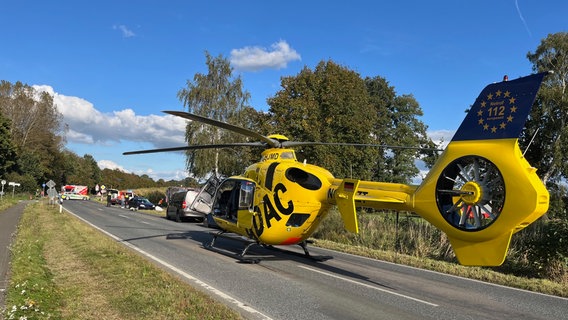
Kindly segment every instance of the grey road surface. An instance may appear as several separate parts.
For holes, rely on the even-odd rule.
[[[205,249],[202,244],[210,242],[212,230],[194,222],[176,223],[163,218],[114,207],[109,208],[91,201],[65,201],[66,214],[75,215],[154,262],[235,309],[249,319],[491,319],[568,319],[568,299],[538,294],[370,259],[311,247],[312,254],[334,257],[321,263],[296,255],[254,246],[250,249],[250,253],[262,259],[259,264],[238,263],[234,258]],[[236,241],[217,239],[217,245],[228,250],[239,250],[243,245]],[[290,247],[285,249],[301,252],[300,248]]]
[[[20,202],[18,204],[0,212],[0,310],[3,310],[5,306],[5,296],[8,285],[9,278],[10,256],[10,246],[13,239],[20,219],[27,202]]]

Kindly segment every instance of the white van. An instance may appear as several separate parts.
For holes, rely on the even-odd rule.
[[[211,198],[208,193],[193,189],[178,192],[173,194],[169,200],[166,211],[166,218],[170,220],[174,220],[177,222],[181,222],[187,218],[195,220],[202,221],[206,214],[209,214],[211,210]]]

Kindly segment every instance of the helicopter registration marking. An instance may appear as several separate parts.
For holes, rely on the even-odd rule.
[[[279,159],[280,153],[269,153],[271,154],[263,155],[261,158],[261,162],[267,161],[270,160],[277,160]]]

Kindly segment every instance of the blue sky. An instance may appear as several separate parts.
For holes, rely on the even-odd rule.
[[[123,151],[183,145],[185,121],[164,115],[160,110],[183,110],[177,94],[196,73],[206,73],[205,50],[214,56],[222,55],[231,61],[235,75],[240,75],[251,98],[250,104],[258,110],[268,110],[266,100],[279,90],[281,76],[295,76],[306,66],[312,69],[322,60],[331,60],[366,76],[383,76],[399,94],[413,94],[425,113],[421,119],[428,127],[432,138],[449,140],[465,115],[463,111],[472,104],[485,85],[501,80],[506,73],[512,79],[532,73],[526,54],[534,50],[548,34],[568,31],[568,0],[535,1],[524,0],[432,1],[254,1],[3,1],[0,7],[0,80],[20,81],[51,93],[69,129],[66,135],[68,149],[80,155],[92,154],[102,168],[114,168],[158,178],[179,179],[185,177],[185,157],[181,153],[123,156]]]

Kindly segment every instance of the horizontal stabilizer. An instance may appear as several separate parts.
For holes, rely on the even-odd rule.
[[[355,202],[355,196],[359,184],[359,180],[349,179],[344,179],[337,190],[335,191],[334,198],[338,207],[344,223],[345,229],[351,232],[358,233],[358,223]]]
[[[388,203],[393,204],[391,203],[403,204],[407,202],[403,199],[399,199],[399,198],[384,196],[386,197],[379,197],[357,196],[355,200],[358,202],[364,202],[370,205],[369,206],[369,207],[373,207],[372,203],[383,203],[387,204]]]

